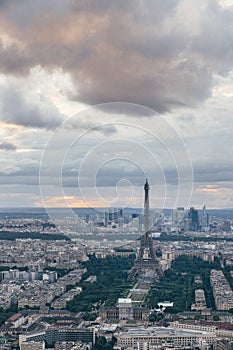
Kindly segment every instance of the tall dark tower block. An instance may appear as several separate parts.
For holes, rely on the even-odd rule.
[[[150,230],[149,223],[149,184],[147,178],[144,187],[145,194],[144,207],[144,233],[141,238],[141,240],[139,252],[129,276],[131,278],[135,277],[138,275],[142,276],[146,274],[146,272],[152,272],[149,274],[155,278],[160,278],[163,274],[163,273],[158,260],[155,254],[153,246],[153,242]]]

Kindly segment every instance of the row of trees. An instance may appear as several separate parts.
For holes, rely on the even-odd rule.
[[[225,237],[193,237],[180,234],[178,235],[173,235],[175,234],[170,235],[166,233],[160,233],[162,234],[158,237],[153,238],[154,240],[165,241],[193,241],[208,242],[227,241],[232,242],[233,240],[233,238]]]
[[[191,305],[194,301],[195,293],[195,289],[200,288],[204,289],[206,297],[207,305],[209,307],[215,308],[214,300],[211,286],[210,285],[210,270],[216,268],[221,268],[218,259],[211,263],[204,261],[197,257],[190,257],[183,255],[174,260],[170,269],[165,272],[164,276],[153,284],[148,295],[146,302],[150,307],[155,307],[157,303],[166,300],[174,302],[174,308],[167,308],[167,311],[175,313],[187,310],[190,310]],[[201,275],[203,283],[198,285],[193,282],[196,275]]]
[[[4,231],[0,231],[0,240],[10,240],[23,239],[27,239],[31,238],[32,239],[51,240],[69,240],[71,239],[66,236],[61,234],[52,233],[46,234],[48,233],[27,232],[14,232]]]

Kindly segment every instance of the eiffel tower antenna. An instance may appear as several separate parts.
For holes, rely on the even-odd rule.
[[[148,178],[146,178],[146,182],[144,186],[145,195],[144,204],[144,229],[145,233],[149,231],[149,192],[150,186],[149,188]]]

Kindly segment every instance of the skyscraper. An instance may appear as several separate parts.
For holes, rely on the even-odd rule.
[[[104,226],[107,227],[109,222],[109,212],[107,209],[104,213]]]
[[[204,205],[200,214],[200,222],[201,230],[204,231],[209,231],[210,221],[210,217],[209,213],[206,212],[206,206]]]
[[[189,224],[189,230],[192,231],[198,231],[199,229],[199,219],[198,210],[197,210],[193,207],[191,207],[188,214]]]
[[[184,218],[185,214],[185,212],[184,207],[177,207],[177,208],[172,210],[172,222],[176,224],[180,224]]]

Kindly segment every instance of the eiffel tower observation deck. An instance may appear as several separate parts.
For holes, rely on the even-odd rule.
[[[152,277],[150,278],[160,278],[163,274],[161,267],[155,253],[153,246],[153,242],[150,230],[149,209],[149,191],[150,187],[149,186],[148,180],[147,178],[144,187],[145,194],[144,207],[144,232],[141,237],[140,247],[139,252],[130,273],[129,278],[140,277],[146,276],[147,275]]]

